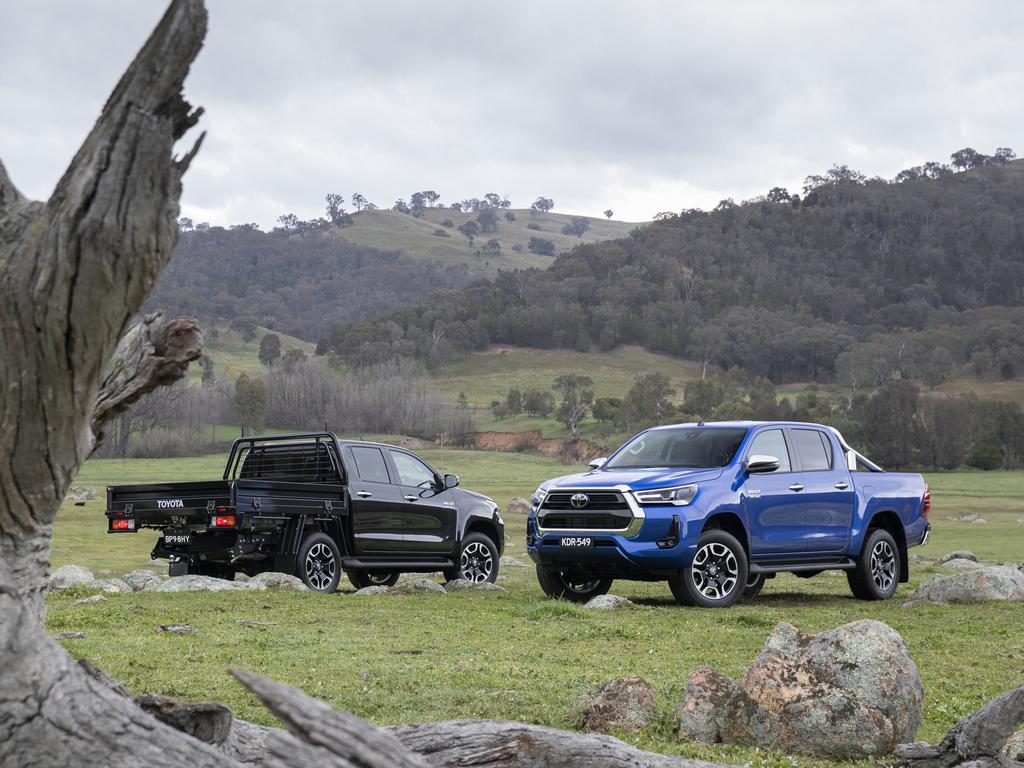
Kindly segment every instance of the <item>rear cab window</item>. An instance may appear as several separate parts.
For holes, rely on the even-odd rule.
[[[822,430],[813,429],[793,428],[790,432],[803,471],[827,471],[833,468],[833,452],[831,442]]]
[[[356,466],[356,470],[360,479],[367,482],[392,483],[383,454],[380,448],[369,446],[357,446],[350,449]]]

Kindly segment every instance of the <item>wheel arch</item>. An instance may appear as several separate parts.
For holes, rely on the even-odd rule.
[[[492,542],[500,554],[502,552],[503,546],[497,527],[492,521],[482,518],[472,518],[467,521],[462,537],[463,539],[471,533],[479,533],[488,537]]]
[[[716,530],[721,530],[735,537],[741,544],[748,559],[750,558],[749,536],[746,527],[739,515],[733,512],[720,512],[707,517],[701,529],[701,534],[707,531]]]
[[[883,529],[890,533],[896,542],[900,560],[900,570],[899,583],[905,583],[909,581],[909,561],[905,530],[902,520],[894,510],[879,510],[872,515],[867,526],[864,540],[865,542],[873,529]]]

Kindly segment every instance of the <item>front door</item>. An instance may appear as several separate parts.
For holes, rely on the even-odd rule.
[[[403,517],[404,503],[400,486],[392,482],[387,463],[381,448],[373,446],[354,446],[348,449],[355,471],[349,473],[349,489],[352,506],[351,524],[355,555],[378,555],[395,554],[402,551]]]
[[[794,471],[790,450],[783,429],[765,429],[755,435],[743,459],[756,455],[766,455],[779,459],[780,465],[775,472],[748,474],[744,481],[744,496],[750,535],[751,556],[754,561],[785,557],[801,551],[805,529],[805,516],[803,488],[799,480],[799,473]]]
[[[841,451],[834,445],[831,434],[812,428],[789,428],[789,435],[800,464],[800,482],[804,487],[803,493],[806,522],[803,551],[812,554],[840,554],[848,550],[855,499],[853,484]]]
[[[416,456],[401,450],[389,449],[389,454],[398,477],[402,496],[405,503],[403,535],[405,551],[410,554],[450,554],[455,548],[457,513],[453,490],[443,488],[443,481],[434,470]]]

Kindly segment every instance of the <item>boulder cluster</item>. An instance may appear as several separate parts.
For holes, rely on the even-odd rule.
[[[234,581],[199,575],[188,575],[169,578],[163,577],[148,569],[136,569],[118,578],[96,578],[90,569],[68,564],[59,568],[50,576],[49,589],[58,590],[74,587],[105,593],[128,593],[145,591],[164,592],[261,590],[274,589],[288,589],[305,592],[308,588],[295,576],[282,573],[266,572],[250,578],[239,575]],[[78,602],[83,603],[92,599],[86,598]]]

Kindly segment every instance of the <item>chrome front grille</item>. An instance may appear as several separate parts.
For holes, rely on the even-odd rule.
[[[630,498],[626,486],[615,488],[589,489],[557,489],[548,492],[537,510],[537,524],[540,532],[606,532],[632,536],[638,532],[644,518],[644,511]]]

